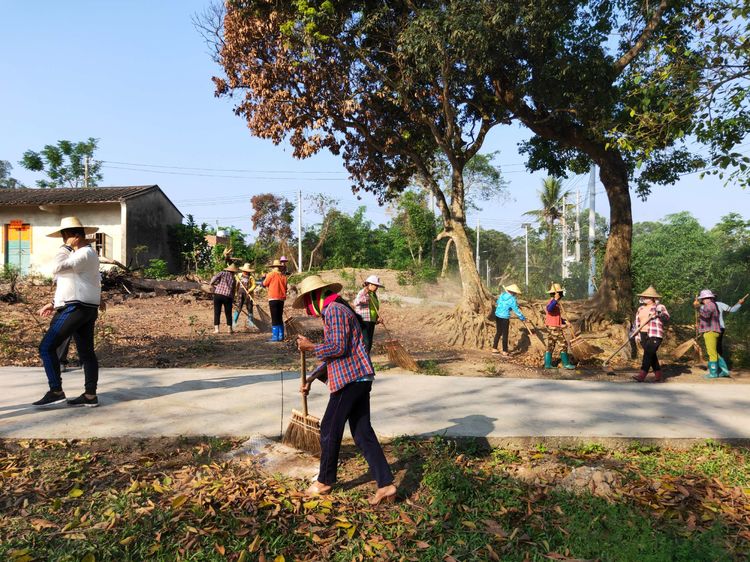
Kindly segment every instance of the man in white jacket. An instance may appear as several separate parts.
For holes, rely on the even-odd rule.
[[[46,305],[39,310],[39,314],[44,317],[52,316],[49,328],[38,347],[48,380],[50,389],[40,401],[34,402],[34,406],[47,406],[64,402],[66,398],[62,388],[61,370],[57,349],[68,337],[73,337],[85,377],[85,391],[80,397],[67,401],[70,406],[98,407],[97,387],[98,379],[98,362],[94,349],[94,329],[99,309],[105,309],[101,297],[101,282],[98,257],[95,250],[87,243],[86,235],[97,231],[97,227],[84,227],[77,217],[67,217],[61,220],[61,227],[47,236],[52,237],[61,236],[64,243],[55,257],[53,275],[58,279],[53,302]]]

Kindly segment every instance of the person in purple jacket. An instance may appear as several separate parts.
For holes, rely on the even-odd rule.
[[[708,366],[709,372],[705,377],[711,379],[721,377],[728,377],[729,373],[727,365],[723,358],[719,355],[717,347],[718,342],[721,332],[720,313],[716,303],[716,298],[712,291],[708,289],[703,289],[693,303],[694,307],[698,310],[698,333],[703,334],[704,340],[709,358]]]

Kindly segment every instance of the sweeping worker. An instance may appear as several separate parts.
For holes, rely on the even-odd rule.
[[[284,273],[285,266],[279,259],[275,259],[271,265],[272,271],[263,278],[262,285],[268,290],[268,298],[272,327],[272,338],[268,341],[275,342],[279,342],[284,340],[284,333],[283,310],[287,294],[287,279]]]
[[[709,358],[708,366],[709,372],[705,378],[728,377],[730,374],[726,362],[718,353],[717,345],[721,331],[720,316],[719,310],[715,300],[715,296],[712,291],[708,289],[703,289],[693,303],[694,307],[698,310],[698,333],[703,335],[706,348]]]
[[[345,426],[347,422],[356,445],[362,453],[377,484],[377,491],[368,501],[372,505],[394,500],[397,492],[392,473],[371,424],[370,415],[370,395],[374,378],[374,370],[367,352],[360,322],[355,312],[338,293],[341,289],[341,284],[324,282],[317,274],[304,279],[299,286],[299,295],[293,303],[294,308],[304,308],[310,316],[322,317],[324,329],[324,342],[316,345],[304,336],[298,336],[297,343],[300,351],[313,352],[322,364],[310,374],[300,391],[307,394],[313,381],[317,378],[327,382],[330,393],[329,402],[321,422],[320,432],[321,452],[319,473],[316,481],[306,492],[311,495],[328,494],[337,479],[337,468],[341,443]]]
[[[726,330],[724,320],[724,313],[736,313],[741,307],[744,304],[746,297],[742,297],[732,306],[716,300],[716,304],[719,311],[720,333],[717,342],[717,350],[719,357],[725,357],[723,350],[723,342],[724,334]]]
[[[364,324],[364,331],[365,343],[368,355],[370,354],[374,338],[375,325],[381,321],[379,315],[379,308],[380,304],[377,292],[379,288],[384,287],[377,275],[371,275],[363,282],[363,287],[358,293],[354,301],[354,310],[362,317]]]
[[[219,272],[211,279],[210,284],[214,289],[213,297],[214,313],[214,333],[219,333],[220,320],[222,307],[224,309],[225,317],[228,327],[229,333],[233,333],[232,313],[232,305],[234,298],[236,286],[235,274],[240,271],[235,264],[232,263],[223,270]]]
[[[234,324],[236,325],[242,310],[244,306],[247,311],[247,319],[246,326],[249,328],[255,328],[253,313],[254,311],[254,302],[252,296],[256,288],[256,282],[253,276],[254,270],[249,262],[239,268],[240,274],[236,279],[238,288],[237,292],[238,302],[238,306],[235,312]]]
[[[496,302],[495,314],[496,330],[492,351],[493,354],[501,353],[503,357],[508,357],[508,337],[511,311],[522,321],[527,320],[518,307],[516,296],[522,293],[516,284],[512,284],[505,287],[503,292],[498,298]],[[498,349],[498,342],[502,336],[502,354]]]
[[[563,327],[567,322],[562,316],[559,302],[564,296],[564,288],[557,283],[553,283],[548,292],[551,297],[545,308],[545,325],[547,329],[546,348],[544,359],[544,369],[550,369],[554,368],[552,361],[552,355],[559,343],[561,350],[560,357],[562,365],[565,369],[575,369],[575,366],[570,363],[567,346],[567,342],[563,333]]]
[[[44,406],[60,403],[67,400],[62,387],[61,369],[58,350],[67,339],[73,336],[84,373],[84,394],[67,402],[71,406],[98,407],[97,387],[98,383],[98,361],[94,348],[94,329],[99,310],[104,310],[106,306],[101,298],[101,279],[99,269],[99,260],[95,250],[87,243],[86,236],[97,231],[98,227],[84,227],[77,217],[67,217],[62,219],[60,228],[46,236],[54,238],[61,237],[63,244],[54,258],[53,274],[56,278],[57,283],[53,302],[39,309],[38,313],[44,317],[53,316],[50,325],[39,346],[39,352],[48,379],[49,391],[33,405]]]
[[[669,321],[670,317],[666,307],[660,303],[661,295],[655,290],[653,286],[649,286],[646,290],[638,295],[642,302],[635,315],[634,324],[640,336],[640,341],[643,352],[642,364],[638,375],[633,375],[633,379],[639,382],[643,382],[647,376],[650,369],[653,369],[656,382],[663,382],[662,372],[657,353],[658,349],[662,342],[664,335],[664,325]]]

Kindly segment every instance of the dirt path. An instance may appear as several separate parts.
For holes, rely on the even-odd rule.
[[[185,295],[157,296],[145,293],[140,298],[108,294],[109,306],[97,324],[96,342],[101,365],[105,367],[177,367],[296,368],[297,355],[292,341],[281,344],[267,342],[268,334],[252,333],[244,327],[234,334],[227,333],[213,334],[212,301]],[[572,372],[560,369],[545,372],[529,361],[517,321],[511,323],[511,356],[505,360],[487,351],[449,347],[437,320],[458,288],[449,282],[415,288],[398,286],[394,272],[380,271],[381,277],[390,289],[382,304],[382,312],[392,336],[400,341],[420,363],[424,373],[435,375],[627,381],[638,366],[638,360],[614,360],[615,374],[609,374],[600,366],[601,358]],[[0,304],[0,365],[39,366],[37,347],[47,321],[35,319],[33,312],[50,298],[52,287],[22,287],[22,293],[28,304]],[[668,379],[683,382],[705,382],[705,362],[675,362],[668,359],[670,349],[681,341],[680,337],[673,336],[665,341],[661,354]],[[379,371],[392,367],[382,345],[387,334],[378,327],[372,360]],[[612,327],[610,337],[593,341],[605,350],[599,357],[606,357],[622,340],[617,327]],[[347,297],[352,298],[357,285],[355,272],[339,277]],[[750,371],[734,371],[731,382],[750,383]],[[335,280],[337,276],[327,273],[326,279]]]

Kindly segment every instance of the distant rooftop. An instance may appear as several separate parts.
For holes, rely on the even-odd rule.
[[[120,202],[156,189],[161,190],[156,184],[143,186],[123,186],[80,188],[68,188],[64,187],[52,188],[38,188],[0,189],[0,205],[18,206],[25,205],[58,205],[82,203],[97,203]]]

